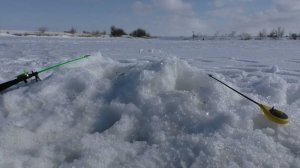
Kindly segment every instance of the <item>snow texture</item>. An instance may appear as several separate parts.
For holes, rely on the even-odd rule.
[[[280,168],[285,167],[300,168],[300,112],[299,57],[300,51],[298,41],[185,41],[150,39],[133,39],[113,38],[95,39],[74,38],[0,37],[1,83],[12,79],[24,70],[37,70],[83,54],[92,54],[89,58],[40,75],[42,82],[31,81],[27,84],[19,84],[0,95],[0,167],[11,168],[60,168],[129,167],[145,167],[149,168],[166,167],[189,167],[193,168],[206,167],[241,167],[245,168],[260,167]],[[274,124],[264,117],[257,106],[207,76],[208,72],[258,101],[273,105],[287,113],[291,120],[289,124],[284,126]]]

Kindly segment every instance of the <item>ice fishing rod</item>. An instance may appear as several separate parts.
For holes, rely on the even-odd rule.
[[[52,66],[50,66],[35,72],[33,71],[30,73],[25,71],[25,72],[21,74],[16,76],[16,79],[0,84],[0,92],[19,83],[20,82],[25,81],[23,82],[27,83],[27,80],[33,77],[35,77],[35,80],[38,81],[40,80],[39,76],[38,76],[40,73],[48,71],[70,63],[73,62],[86,58],[87,58],[91,55],[84,55],[77,58],[60,63]]]
[[[259,103],[256,101],[245,95],[233,88],[216,78],[214,77],[210,74],[208,74],[208,76],[219,82],[235,92],[252,102],[259,106],[261,110],[266,117],[267,118],[273,122],[277,123],[278,124],[287,124],[289,121],[288,115],[284,113],[284,112],[274,108],[274,106],[272,107]]]

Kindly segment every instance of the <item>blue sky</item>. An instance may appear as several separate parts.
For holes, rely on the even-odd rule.
[[[62,31],[70,29],[73,25],[79,32],[83,30],[90,31],[97,30],[109,32],[110,26],[114,25],[120,27],[129,32],[137,28],[143,28],[154,35],[191,35],[193,31],[200,34],[229,33],[232,31],[241,32],[246,32],[254,34],[263,29],[270,30],[279,26],[284,27],[287,33],[291,31],[300,32],[300,0],[1,0],[0,5],[0,29],[29,30],[37,30],[38,27],[44,26],[48,27],[49,31]]]

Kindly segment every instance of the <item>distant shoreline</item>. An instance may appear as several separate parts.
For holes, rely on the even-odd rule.
[[[33,31],[29,31],[11,30],[0,30],[0,36],[10,36],[27,37],[104,37],[108,35],[103,34],[91,35],[93,34],[87,33],[75,33],[59,32],[45,32]]]
[[[242,34],[240,35],[231,36],[229,35],[205,35],[183,36],[162,36],[140,37],[133,37],[129,35],[127,35],[119,36],[122,38],[137,39],[135,38],[150,39],[174,40],[200,41],[209,40],[207,41],[214,40],[240,40],[244,41],[253,40],[300,40],[300,36],[292,37],[294,36],[288,35],[279,38],[278,36],[277,38],[267,37],[252,36],[249,34]],[[92,32],[82,32],[78,33],[78,32],[74,33],[62,32],[41,32],[37,31],[15,30],[0,30],[0,37],[51,37],[72,38],[114,38],[116,37],[111,37],[110,34],[103,33],[99,32],[96,34]]]

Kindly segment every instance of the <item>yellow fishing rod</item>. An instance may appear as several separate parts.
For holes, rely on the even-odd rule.
[[[289,121],[288,115],[284,113],[284,112],[274,108],[274,106],[272,107],[269,106],[264,104],[260,103],[257,102],[233,88],[216,78],[214,77],[210,74],[208,74],[208,76],[219,82],[232,90],[240,95],[254,103],[259,106],[261,110],[266,117],[267,118],[273,122],[277,123],[278,124],[287,124]]]

